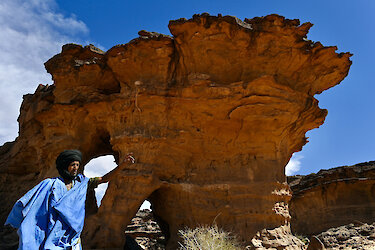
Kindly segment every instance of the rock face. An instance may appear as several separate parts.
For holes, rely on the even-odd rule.
[[[292,218],[291,224],[293,232],[299,234],[308,235],[317,234],[328,229],[352,223],[373,223],[375,216],[375,199],[374,195],[375,189],[375,161],[349,166],[339,167],[327,170],[321,170],[316,174],[312,174],[305,176],[293,176],[288,178],[293,194],[290,204],[290,211]]]
[[[16,200],[31,187],[44,178],[58,175],[53,162],[59,152],[68,148],[77,148],[83,152],[86,162],[101,155],[112,154],[120,165],[128,152],[133,152],[138,162],[124,170],[121,177],[110,183],[107,192],[97,213],[87,218],[83,242],[88,248],[121,247],[124,242],[124,230],[144,200],[148,198],[160,222],[161,228],[168,239],[167,248],[176,247],[178,229],[216,222],[219,226],[240,236],[247,243],[259,231],[289,224],[288,204],[291,195],[283,170],[293,152],[299,151],[306,142],[305,132],[323,124],[327,111],[319,108],[314,95],[340,83],[347,74],[350,66],[349,53],[335,54],[336,47],[324,47],[305,38],[312,23],[299,24],[299,20],[290,20],[274,15],[242,21],[232,16],[193,15],[191,20],[181,19],[170,22],[169,27],[173,37],[145,31],[140,32],[140,36],[127,44],[115,46],[105,53],[92,46],[65,45],[60,53],[44,64],[55,82],[52,86],[39,86],[35,93],[25,96],[19,117],[20,131],[17,140],[0,147],[1,195],[2,204],[0,212],[2,223]]]
[[[295,250],[302,250],[307,249],[309,243],[305,243],[291,233],[289,225],[285,225],[270,230],[264,229],[256,234],[251,241],[250,245],[245,248],[248,249],[256,249],[260,250],[267,249],[272,249]]]
[[[139,210],[126,229],[125,234],[131,237],[136,240],[137,244],[144,249],[161,250],[165,249],[165,237],[162,232],[153,215],[152,211],[147,209]]]
[[[336,228],[332,228],[316,236],[324,246],[323,250],[324,249],[375,249],[375,224],[360,224],[350,224],[342,226]]]

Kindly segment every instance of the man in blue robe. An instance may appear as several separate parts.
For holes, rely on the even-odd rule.
[[[76,150],[67,150],[60,153],[56,160],[56,164],[60,177],[46,179],[41,182],[17,201],[9,215],[5,224],[9,224],[18,229],[19,241],[19,249],[81,249],[80,237],[84,224],[86,195],[88,186],[96,186],[99,184],[110,181],[119,171],[118,167],[113,170],[102,177],[98,177],[90,179],[81,174],[78,174],[78,170],[82,161],[82,155],[80,151]],[[125,163],[134,163],[134,158],[130,155],[126,156]]]

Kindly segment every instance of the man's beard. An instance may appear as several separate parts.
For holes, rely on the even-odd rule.
[[[78,173],[77,171],[77,174],[72,174],[66,169],[58,169],[59,174],[65,179],[63,180],[69,180],[69,181],[73,180],[77,177]]]

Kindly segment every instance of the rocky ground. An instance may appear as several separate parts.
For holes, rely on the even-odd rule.
[[[375,223],[371,224],[364,224],[358,223],[357,225],[353,224],[342,226],[336,228],[332,228],[316,236],[320,241],[325,248],[326,249],[375,249]]]
[[[276,230],[265,230],[259,233],[253,240],[253,246],[249,246],[248,249],[306,249],[310,250],[327,249],[375,249],[375,223],[369,225],[358,222],[357,224],[350,224],[330,229],[317,235],[311,237],[297,236],[298,237],[293,236],[287,239],[285,236],[288,230],[284,228],[279,228]],[[139,245],[144,249],[160,250],[165,249],[165,239],[158,225],[154,220],[150,210],[140,210],[132,220],[132,224],[128,226],[126,234],[134,238]]]
[[[136,215],[132,220],[130,225],[127,228],[125,234],[133,238],[138,244],[141,248],[145,249],[158,250],[165,249],[165,236],[163,235],[159,226],[155,220],[151,211],[147,209],[143,210],[139,210]]]

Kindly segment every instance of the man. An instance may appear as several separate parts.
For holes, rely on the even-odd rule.
[[[5,224],[9,224],[18,229],[19,241],[19,249],[81,249],[80,238],[84,223],[86,194],[88,186],[94,186],[109,181],[119,173],[120,167],[116,168],[102,177],[98,177],[90,179],[81,174],[77,174],[82,161],[82,155],[80,151],[76,150],[65,150],[56,158],[56,166],[59,173],[60,177],[46,179],[41,182],[17,201],[9,215]],[[127,155],[124,164],[131,164],[135,161],[132,155]]]

